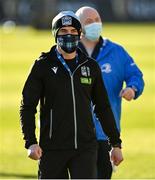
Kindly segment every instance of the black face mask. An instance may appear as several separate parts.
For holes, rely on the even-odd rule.
[[[71,53],[75,51],[77,49],[79,40],[79,38],[80,40],[79,35],[66,34],[67,35],[57,35],[57,42],[58,46],[60,46],[62,50],[63,50],[67,53]]]

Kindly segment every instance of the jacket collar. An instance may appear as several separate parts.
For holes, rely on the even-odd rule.
[[[56,49],[56,45],[52,47],[48,53],[44,53],[47,55],[47,59],[53,61],[58,61],[57,55],[55,49]],[[88,58],[86,54],[82,52],[80,48],[77,48],[78,59],[79,63],[80,64],[86,61]]]
[[[104,39],[100,36],[99,40],[94,49],[92,53],[92,56],[91,57],[95,59],[97,59],[97,57],[99,53],[99,52],[104,40],[102,40]],[[88,57],[88,54],[84,45],[80,42],[79,43],[79,48],[82,49],[82,50]]]
[[[97,60],[97,61],[101,61],[99,60],[104,58],[102,57],[105,57],[110,51],[113,47],[112,43],[113,45],[113,43],[107,39],[105,39],[100,36],[99,41],[95,47],[94,49],[91,57]],[[84,45],[80,42],[79,43],[79,47],[88,57],[88,54]]]

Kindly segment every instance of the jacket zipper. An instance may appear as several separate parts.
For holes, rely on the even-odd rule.
[[[53,113],[52,115],[53,111],[51,108],[50,113],[50,124],[49,137],[51,140],[52,136],[52,130],[53,118],[52,120],[53,116]]]
[[[76,108],[75,95],[74,88],[73,75],[71,75],[71,86],[72,90],[73,104],[74,120],[74,139],[75,149],[77,149],[77,123],[76,112]]]
[[[57,57],[65,68],[67,69],[67,70],[69,73],[71,80],[71,88],[72,92],[73,104],[74,121],[74,125],[75,133],[74,137],[75,149],[77,149],[77,125],[76,110],[76,104],[75,99],[74,84],[74,80],[73,82],[74,78],[73,77],[75,72],[81,65],[85,64],[88,60],[87,60],[84,62],[78,65],[77,67],[73,72],[72,74],[71,71],[67,68],[66,68],[65,63],[65,61],[64,60],[58,52],[56,49]]]
[[[75,94],[74,87],[73,76],[76,70],[82,65],[88,61],[88,60],[84,62],[83,63],[78,65],[76,69],[74,70],[72,74],[70,74],[71,80],[72,95],[73,101],[73,105],[74,119],[74,133],[75,131],[74,137],[74,141],[75,149],[77,149],[77,125],[76,110],[76,105]]]

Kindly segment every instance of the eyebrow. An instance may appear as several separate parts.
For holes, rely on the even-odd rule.
[[[86,21],[91,21],[92,19],[91,18],[87,18]]]
[[[87,18],[86,21],[92,21],[94,19],[91,18]],[[96,20],[100,20],[100,18],[98,17],[93,18]]]
[[[63,27],[59,30],[69,30],[67,29],[64,27]],[[77,29],[73,27],[71,30],[75,30]]]

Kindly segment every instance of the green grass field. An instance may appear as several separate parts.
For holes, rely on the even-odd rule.
[[[143,94],[137,101],[127,102],[123,101],[122,126],[123,151],[124,157],[124,162],[119,166],[117,171],[113,174],[113,178],[126,179],[151,179],[155,178],[155,97],[155,31],[154,24],[105,24],[103,35],[123,45],[132,56],[143,72],[145,83],[145,89]],[[48,51],[53,44],[53,40],[50,31],[37,31],[31,28],[25,28],[19,27],[11,33],[7,33],[3,31],[2,27],[0,27],[0,178],[37,178],[37,162],[27,158],[27,152],[24,148],[24,144],[20,128],[19,115],[19,108],[22,88],[30,67],[34,60],[39,56],[41,51]]]

